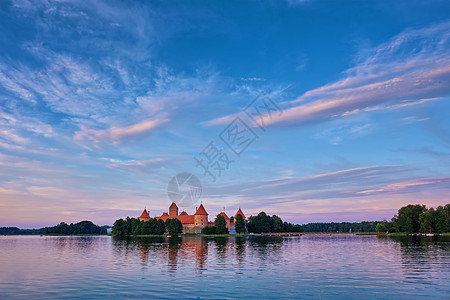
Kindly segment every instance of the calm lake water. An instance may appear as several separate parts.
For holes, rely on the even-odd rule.
[[[337,298],[450,298],[450,237],[388,237],[341,235],[304,235],[300,237],[256,237],[204,238],[194,237],[172,238],[145,238],[129,240],[116,240],[107,236],[81,237],[0,236],[0,299],[17,298],[134,298],[139,297],[162,298]]]

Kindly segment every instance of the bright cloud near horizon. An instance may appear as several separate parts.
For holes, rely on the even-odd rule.
[[[37,227],[88,220],[104,226],[122,217],[139,215],[145,206],[153,217],[166,211],[170,203],[167,193],[168,181],[180,172],[192,172],[201,180],[203,189],[201,200],[212,217],[224,208],[232,216],[240,206],[248,216],[263,211],[296,223],[390,219],[402,205],[420,203],[433,207],[450,203],[450,7],[447,1],[422,2],[418,1],[221,1],[46,1],[0,1],[0,226]],[[259,137],[238,158],[221,143],[219,135],[262,90],[282,109],[282,114],[265,122],[265,131],[252,127]],[[194,159],[213,140],[234,160],[214,183],[196,164]],[[192,207],[182,208],[191,214],[196,208]]]

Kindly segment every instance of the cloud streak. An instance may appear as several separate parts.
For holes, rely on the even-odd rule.
[[[286,125],[327,119],[340,116],[344,116],[373,109],[386,109],[418,104],[428,101],[437,100],[450,94],[450,59],[447,55],[450,41],[450,21],[428,28],[408,31],[400,34],[388,42],[373,50],[373,55],[355,67],[346,71],[346,77],[336,82],[307,92],[303,95],[288,104],[293,106],[284,110],[283,116],[268,123]],[[417,41],[419,47],[412,47]]]
[[[450,46],[450,21],[422,29],[405,31],[371,51],[372,55],[354,67],[345,71],[343,79],[306,92],[295,100],[283,103],[283,116],[266,121],[267,125],[288,126],[331,119],[370,111],[396,109],[442,99],[450,94],[450,59],[448,55],[448,50]],[[223,124],[229,120],[232,116],[225,116],[208,121],[209,125]]]
[[[111,126],[110,128],[103,130],[90,129],[83,125],[80,126],[80,130],[74,133],[74,140],[88,146],[91,145],[96,148],[100,147],[103,144],[110,144],[117,145],[123,141],[136,138],[150,133],[155,130],[160,126],[168,121],[167,119],[153,119],[151,120],[147,120],[127,126]]]
[[[140,161],[135,161],[119,162],[108,165],[109,168],[117,169],[123,171],[139,173],[146,174],[154,174],[155,170],[159,169],[167,164],[167,159],[157,158],[156,159]]]
[[[346,199],[355,203],[355,204],[371,196],[377,196],[382,193],[389,192],[392,202],[402,194],[409,194],[428,191],[447,190],[450,182],[450,177],[428,178],[413,175],[416,170],[410,167],[398,165],[387,165],[385,166],[370,166],[347,169],[304,177],[288,177],[276,179],[231,185],[211,189],[210,197],[221,197],[220,195],[227,194],[231,197],[240,198],[256,207],[271,207],[276,210],[277,205],[290,205],[296,203],[317,203],[324,201],[331,208],[338,204],[327,203],[332,199],[340,203]]]
[[[404,182],[389,184],[380,188],[365,190],[356,193],[366,195],[371,195],[386,192],[396,193],[397,192],[407,192],[411,193],[424,188],[424,186],[430,185],[435,186],[450,186],[450,177],[442,177],[438,178],[428,178],[421,180],[408,181]],[[419,189],[416,188],[419,187]]]

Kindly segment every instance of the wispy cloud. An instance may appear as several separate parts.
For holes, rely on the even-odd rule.
[[[348,169],[314,175],[306,177],[286,177],[262,181],[242,183],[220,187],[212,188],[209,196],[213,198],[220,195],[227,194],[231,197],[239,197],[247,203],[251,203],[251,207],[269,207],[276,210],[278,205],[286,205],[296,203],[324,203],[332,208],[343,202],[349,201],[355,203],[364,202],[366,197],[384,192],[390,192],[392,201],[399,198],[399,195],[406,193],[415,193],[428,190],[448,190],[450,177],[434,178],[427,178],[414,175],[415,171],[412,167],[391,165],[393,166],[371,166]],[[338,202],[333,204],[333,199]]]
[[[142,136],[148,134],[156,129],[161,125],[168,121],[166,119],[155,119],[151,120],[145,120],[141,122],[131,125],[127,126],[113,126],[109,128],[104,130],[100,130],[90,129],[83,125],[80,126],[80,131],[75,132],[74,139],[75,141],[95,147],[99,147],[103,144],[111,144],[116,145],[123,141]]]
[[[268,124],[284,126],[323,120],[377,110],[396,109],[442,99],[450,94],[450,59],[448,55],[448,51],[450,40],[450,22],[446,22],[426,28],[405,31],[389,41],[370,51],[370,56],[354,67],[347,70],[343,79],[309,91],[294,100],[283,103],[284,109],[282,117],[268,120]],[[210,124],[220,124],[230,116],[224,116],[210,121]]]
[[[377,186],[395,178],[405,176],[413,170],[409,167],[393,165],[387,166],[370,166],[347,169],[313,175],[305,177],[286,177],[278,178],[262,181],[241,183],[234,185],[214,188],[214,194],[218,195],[232,191],[234,195],[244,196],[248,199],[260,199],[264,194],[265,204],[273,197],[279,200],[284,199],[311,199],[349,197],[355,197],[356,193],[361,190],[361,186]]]
[[[2,138],[6,141],[15,144],[19,145],[23,145],[27,143],[28,139],[24,133],[26,132],[40,136],[49,137],[53,135],[53,127],[49,124],[42,122],[39,118],[20,115],[7,113],[0,109],[0,139]]]
[[[356,193],[361,194],[368,195],[375,194],[385,192],[408,192],[410,193],[416,191],[416,189],[412,189],[418,187],[422,188],[426,185],[439,185],[446,186],[450,185],[450,177],[442,177],[438,178],[427,178],[420,180],[409,181],[390,184],[379,188],[360,191]]]
[[[124,171],[131,172],[147,174],[153,174],[159,169],[167,164],[167,159],[158,158],[156,159],[140,161],[124,161],[118,162],[108,165],[109,168],[113,168]]]
[[[327,140],[330,144],[336,145],[342,143],[346,139],[355,138],[360,137],[366,135],[372,131],[374,126],[368,123],[363,124],[359,123],[360,124],[341,124],[334,126],[330,126],[330,127],[320,131],[319,133],[315,135],[315,138]]]
[[[271,120],[271,124],[295,124],[319,120],[361,112],[377,107],[392,108],[423,103],[430,100],[437,100],[450,94],[450,60],[448,56],[448,51],[450,40],[450,21],[435,26],[416,30],[410,30],[400,34],[388,42],[373,50],[371,56],[357,66],[346,71],[346,77],[338,81],[307,92],[303,95],[288,104],[293,106],[284,110],[283,117]]]
[[[309,222],[313,220],[322,222],[328,220],[333,216],[332,220],[348,221],[390,219],[399,207],[411,203],[423,203],[429,206],[442,205],[449,192],[450,177],[424,177],[416,174],[416,170],[408,166],[393,165],[371,166],[340,170],[303,177],[285,177],[210,188],[205,190],[205,196],[209,203],[216,207],[224,206],[222,195],[226,195],[227,206],[234,202],[236,206],[245,202],[247,214],[256,214],[262,210],[285,216],[295,221],[304,220]],[[389,201],[385,201],[388,193]]]

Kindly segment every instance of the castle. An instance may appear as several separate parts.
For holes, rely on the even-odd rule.
[[[183,228],[183,233],[200,233],[203,228],[207,226],[214,226],[216,222],[210,222],[208,219],[208,214],[202,203],[197,209],[196,207],[196,211],[192,216],[183,211],[178,215],[178,206],[173,202],[169,207],[169,213],[165,212],[160,216],[155,218],[158,220],[161,219],[165,221],[170,218],[176,218],[182,222]],[[245,216],[240,207],[234,216],[233,223],[224,211],[220,213],[225,219],[227,228],[230,233],[235,233],[235,222],[236,216],[240,214],[245,221]],[[148,212],[145,208],[144,210],[139,218],[142,221],[146,221],[150,220],[149,210]]]

